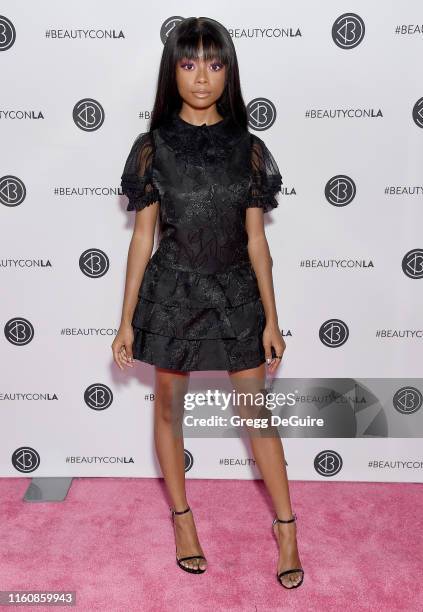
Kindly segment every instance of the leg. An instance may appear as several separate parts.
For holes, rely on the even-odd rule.
[[[281,519],[288,519],[292,518],[292,512],[283,446],[276,427],[272,432],[264,437],[257,435],[257,430],[251,428],[248,433],[254,433],[250,438],[253,454],[273,503],[277,517]],[[273,527],[280,549],[277,573],[292,568],[301,568],[296,541],[296,525],[295,521],[291,523],[278,523]],[[228,372],[234,388],[237,392],[258,392],[265,387],[265,365],[263,364],[258,367],[246,370]],[[300,571],[281,577],[285,586],[291,587],[299,582],[302,576]],[[242,416],[254,417],[261,409],[250,405],[238,407]]]
[[[154,432],[155,448],[173,508],[178,511],[184,510],[188,505],[186,495],[185,482],[184,442],[182,433],[183,401],[183,396],[186,391],[189,380],[189,373],[155,367]],[[198,537],[192,512],[188,512],[184,514],[174,516],[175,535],[178,558],[197,554],[204,555]],[[192,559],[180,562],[187,567],[204,569],[208,566],[204,559]]]

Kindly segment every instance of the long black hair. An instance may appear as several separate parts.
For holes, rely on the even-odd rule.
[[[182,99],[178,91],[175,72],[177,62],[183,58],[194,59],[198,58],[198,50],[201,45],[205,61],[215,58],[226,66],[226,77],[224,90],[216,105],[219,114],[225,117],[230,115],[234,122],[246,129],[248,124],[247,113],[241,90],[238,63],[235,48],[230,34],[226,28],[216,20],[205,17],[188,17],[177,24],[168,37],[164,45],[158,76],[156,95],[149,126],[150,131],[160,126],[175,110],[179,111],[182,105]]]

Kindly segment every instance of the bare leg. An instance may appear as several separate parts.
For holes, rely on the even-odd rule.
[[[183,415],[183,395],[186,391],[189,381],[189,373],[155,367],[154,435],[156,452],[173,507],[176,511],[184,510],[188,505],[185,487],[184,443],[181,423]],[[184,514],[174,516],[175,536],[178,558],[198,554],[205,556],[200,545],[192,511]],[[193,559],[180,562],[187,567],[204,569],[208,566],[204,559]]]
[[[250,435],[250,440],[254,457],[273,502],[276,515],[281,519],[291,519],[292,511],[283,447],[279,435],[270,435],[266,437],[259,437],[254,429],[254,435]],[[291,523],[277,523],[274,527],[275,535],[279,544],[279,559],[276,573],[293,568],[301,568],[296,539],[296,525],[295,521]],[[252,369],[228,372],[235,391],[255,393],[264,388],[265,380],[265,364]],[[283,584],[290,588],[301,580],[302,575],[299,571],[282,577]],[[239,407],[240,416],[255,417],[254,410],[250,407]]]

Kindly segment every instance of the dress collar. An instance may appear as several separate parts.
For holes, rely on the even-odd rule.
[[[175,123],[180,124],[183,129],[190,130],[193,132],[199,129],[205,129],[211,131],[218,131],[225,127],[229,122],[230,117],[227,115],[217,122],[213,124],[209,124],[204,123],[200,125],[195,125],[190,123],[186,121],[179,115],[179,111],[174,110],[172,113],[172,118]]]

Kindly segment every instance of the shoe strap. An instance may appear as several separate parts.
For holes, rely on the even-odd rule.
[[[296,513],[293,513],[293,515],[291,519],[285,520],[280,519],[276,517],[273,521],[273,525],[277,523],[289,523],[294,522],[297,518],[297,517]]]
[[[183,514],[189,511],[190,511],[190,507],[188,506],[185,510],[181,511],[177,511],[171,508],[170,509],[172,513],[172,515],[178,515]]]
[[[280,578],[291,573],[300,572],[303,574],[304,574],[304,570],[301,568],[295,568],[283,571],[277,574],[277,577]]]
[[[206,558],[202,555],[191,555],[193,556],[189,556],[178,558],[177,559],[178,561],[182,561],[194,559],[199,559],[197,558],[204,559],[206,562]]]

